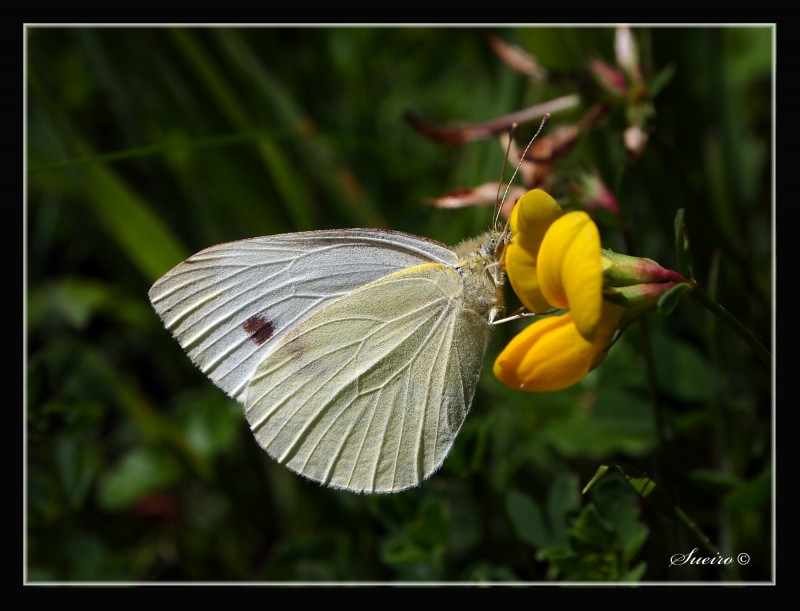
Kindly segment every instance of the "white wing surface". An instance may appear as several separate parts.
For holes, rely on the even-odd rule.
[[[442,244],[405,233],[385,230],[348,229],[275,235],[216,245],[199,252],[174,268],[155,283],[149,293],[153,307],[196,365],[229,395],[244,403],[247,386],[259,364],[277,342],[300,323],[329,304],[378,279],[403,269],[431,262],[452,266],[457,264],[456,254]]]
[[[391,492],[417,485],[441,466],[464,420],[474,396],[490,334],[487,318],[470,307],[472,300],[465,297],[463,276],[449,264],[426,264],[384,277],[320,309],[272,344],[254,374],[246,395],[246,416],[258,441],[276,460],[308,478],[330,486],[361,492]]]

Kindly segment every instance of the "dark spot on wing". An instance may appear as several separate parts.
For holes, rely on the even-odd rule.
[[[257,345],[261,345],[268,341],[274,334],[274,324],[262,315],[254,315],[247,320],[243,325],[243,329],[250,335],[252,339]]]

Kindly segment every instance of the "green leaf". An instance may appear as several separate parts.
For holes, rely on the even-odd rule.
[[[621,553],[621,562],[624,567],[629,564],[646,540],[650,530],[639,519],[640,510],[637,496],[618,478],[609,478],[596,488],[593,497],[598,510],[614,533],[616,540],[614,550]]]
[[[588,493],[595,484],[607,473],[609,469],[609,465],[601,465],[597,470],[595,474],[582,490],[582,495]]]
[[[383,547],[381,555],[381,560],[388,564],[403,564],[423,562],[429,558],[429,552],[412,541],[404,537],[397,537],[392,539]]]
[[[96,580],[99,575],[109,575],[108,567],[111,551],[105,541],[96,533],[83,531],[70,533],[65,550],[69,563],[72,579],[79,581],[86,580]]]
[[[714,554],[719,552],[710,540],[688,516],[683,510],[672,501],[664,490],[660,487],[645,473],[633,467],[615,462],[614,467],[637,493],[650,504],[662,513],[685,527],[697,537],[706,549]]]
[[[506,498],[506,510],[517,537],[535,548],[543,547],[550,544],[551,537],[546,526],[543,512],[536,501],[527,495],[516,490],[511,490]]]
[[[382,557],[385,562],[392,564],[427,563],[433,566],[437,564],[446,547],[449,535],[448,520],[444,504],[438,501],[430,501],[423,506],[420,512],[414,519],[387,541],[382,550]]]
[[[595,396],[596,403],[589,408],[574,412],[572,416],[555,422],[541,434],[561,452],[570,456],[585,456],[601,460],[614,452],[621,451],[633,455],[641,455],[650,450],[655,444],[655,425],[652,411],[643,397],[626,389],[605,387],[602,393]]]
[[[657,310],[660,315],[668,315],[672,313],[677,306],[683,293],[690,289],[691,285],[687,283],[679,283],[663,294],[662,294],[657,303]]]
[[[627,582],[635,582],[640,581],[644,574],[646,570],[647,566],[647,562],[641,562],[633,568],[620,577],[620,581]]]
[[[438,501],[431,501],[424,505],[418,518],[413,522],[409,531],[414,540],[429,548],[447,543],[448,534],[448,520],[445,507],[443,503]]]
[[[178,241],[140,196],[136,193],[112,170],[101,165],[85,166],[81,171],[86,181],[86,192],[93,210],[109,235],[129,257],[147,279],[155,279],[188,256],[188,252]]]
[[[100,481],[99,500],[102,506],[108,510],[119,510],[129,506],[152,492],[167,488],[180,478],[182,471],[180,464],[175,457],[161,449],[152,447],[141,447],[131,451],[114,467],[108,470]]]
[[[56,462],[64,491],[72,507],[78,508],[83,505],[91,486],[101,467],[101,457],[96,447],[80,443],[75,437],[61,437],[56,440],[54,449]]]
[[[742,479],[732,473],[716,471],[707,469],[695,469],[690,472],[689,476],[692,481],[700,485],[705,490],[720,492],[729,492],[743,485]]]
[[[743,484],[728,494],[724,501],[725,506],[732,510],[741,511],[747,509],[760,509],[769,505],[771,497],[772,475],[769,469],[761,473],[753,479]]]
[[[631,562],[641,549],[647,540],[650,534],[649,528],[642,523],[636,522],[632,526],[627,532],[623,540],[623,562],[627,564]]]
[[[672,79],[676,70],[675,64],[669,64],[657,72],[650,81],[648,91],[651,97],[655,98],[660,92]]]
[[[183,393],[176,399],[178,416],[188,449],[205,459],[209,459],[230,449],[231,445],[238,439],[242,424],[242,415],[241,406],[218,392],[211,392],[203,388]]]
[[[562,471],[553,481],[548,491],[547,502],[547,514],[551,532],[550,540],[561,545],[566,544],[567,539],[566,532],[568,521],[568,516],[580,508],[580,497],[577,492],[577,484],[575,478]]]
[[[660,328],[653,333],[653,341],[656,378],[660,388],[664,393],[688,402],[708,402],[714,397],[716,380],[712,374],[713,370],[711,363],[708,358],[693,345],[679,339],[675,335],[664,333]]]
[[[84,330],[93,318],[101,314],[106,315],[120,325],[139,328],[152,324],[152,311],[140,297],[134,298],[124,294],[115,285],[82,278],[65,278],[64,280],[39,286],[31,292],[28,304],[28,325],[31,330],[47,333],[51,333],[64,325],[80,331]]]
[[[467,577],[467,581],[487,582],[506,581],[523,581],[509,566],[503,565],[496,566],[485,562],[480,562],[471,568]],[[527,576],[525,580],[530,580],[530,576]]]
[[[579,553],[583,553],[603,551],[610,551],[614,544],[614,534],[602,518],[595,505],[589,505],[583,509],[569,530],[569,536],[571,543],[571,547]]]

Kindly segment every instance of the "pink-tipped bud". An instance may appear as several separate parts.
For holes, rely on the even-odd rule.
[[[586,209],[592,213],[599,209],[603,209],[616,217],[619,213],[619,208],[616,199],[600,177],[596,172],[584,172],[579,177],[580,187],[580,196]]]
[[[616,253],[607,249],[602,249],[604,283],[611,287],[624,287],[672,282],[688,282],[680,273],[663,267],[652,259],[632,256]]]
[[[616,97],[624,97],[628,88],[628,83],[624,73],[608,64],[600,59],[592,59],[589,63],[589,68],[596,81],[609,93]]]

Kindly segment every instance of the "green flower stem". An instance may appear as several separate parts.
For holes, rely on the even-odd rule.
[[[750,330],[746,327],[734,316],[725,308],[710,297],[695,284],[689,293],[704,306],[728,325],[756,354],[763,363],[770,368],[772,359],[770,351],[754,336]]]
[[[670,455],[670,441],[667,429],[667,418],[664,405],[660,398],[658,390],[654,352],[650,330],[647,319],[641,319],[643,345],[642,350],[644,358],[648,383],[655,416],[659,459],[657,465],[658,473],[663,485],[670,493],[674,494],[670,469],[671,464]]]

